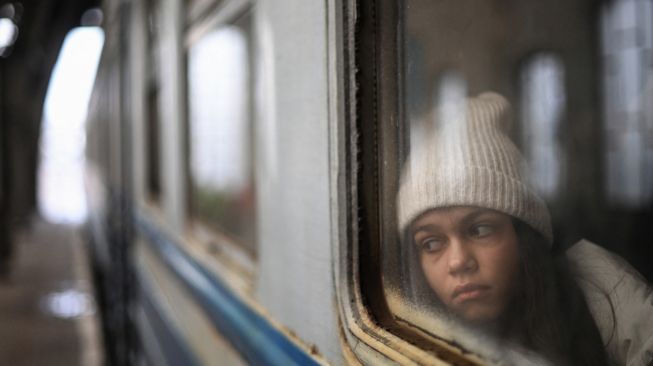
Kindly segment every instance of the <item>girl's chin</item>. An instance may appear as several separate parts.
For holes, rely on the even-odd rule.
[[[462,309],[461,311],[457,311],[456,313],[459,319],[466,323],[470,325],[482,327],[491,327],[496,324],[499,317],[499,313],[495,311],[491,311],[491,309],[482,309]]]

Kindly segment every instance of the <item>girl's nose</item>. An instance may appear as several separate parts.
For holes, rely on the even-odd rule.
[[[472,272],[478,268],[478,264],[473,254],[466,242],[459,240],[453,240],[448,248],[450,249],[449,256],[449,273],[453,275],[458,274]]]

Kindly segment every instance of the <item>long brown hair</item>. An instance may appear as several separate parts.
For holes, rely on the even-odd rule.
[[[545,239],[528,225],[515,218],[513,223],[520,245],[522,272],[517,292],[508,312],[511,316],[504,321],[503,335],[514,340],[548,358],[557,365],[608,365],[608,359],[598,329],[579,286],[574,278],[564,255],[552,255]]]

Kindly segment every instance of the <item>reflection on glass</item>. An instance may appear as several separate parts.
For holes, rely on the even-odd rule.
[[[461,134],[465,126],[461,122],[464,117],[465,109],[465,100],[467,92],[465,81],[461,74],[454,71],[445,71],[437,80],[433,88],[434,94],[432,110],[425,116],[426,120],[419,118],[415,118],[410,130],[410,143],[411,149],[421,149],[427,147],[429,141],[433,134],[438,133],[454,138],[456,134]],[[412,154],[409,156],[414,156],[417,154]]]
[[[531,180],[539,193],[548,198],[553,198],[561,181],[564,162],[564,156],[561,152],[559,144],[556,137],[559,123],[563,117],[565,100],[564,81],[564,72],[561,62],[554,56],[547,54],[541,54],[536,56],[526,64],[521,76],[522,90],[522,136],[525,156],[531,170]]]
[[[653,5],[651,1],[641,0],[620,0],[606,3],[602,10],[601,24],[602,28],[602,53],[604,65],[603,78],[605,126],[604,130],[606,145],[605,157],[606,185],[608,200],[612,203],[630,207],[639,207],[648,205],[653,197],[653,23]]]
[[[250,73],[247,32],[237,24],[218,28],[207,34],[189,49],[188,61],[190,121],[190,170],[192,185],[192,208],[195,215],[203,221],[234,237],[249,247],[253,247],[254,195],[252,159],[250,101]]]
[[[463,78],[459,73],[449,72],[444,74],[437,89],[439,98],[436,102],[436,122],[445,138],[455,138],[455,135],[463,132],[465,125],[463,122],[465,117],[465,103],[467,91],[465,83]]]
[[[620,252],[650,253],[650,202],[653,195],[653,30],[653,6],[650,0],[618,0],[607,2],[599,19],[591,2],[573,1],[551,3],[532,1],[515,2],[462,0],[456,2],[404,1],[401,13],[401,110],[405,119],[398,139],[400,171],[383,175],[397,191],[395,211],[384,213],[385,222],[397,222],[397,230],[384,229],[382,279],[388,308],[400,325],[443,339],[489,359],[516,364],[527,364],[521,356],[540,363],[601,365],[638,363],[653,354],[651,346],[633,339],[652,339],[653,294],[634,300],[621,284],[621,278],[645,294],[653,292],[630,265],[605,249],[581,239],[585,236]],[[606,187],[612,201],[629,207],[618,211],[603,202],[602,189]],[[615,309],[609,305],[624,301],[629,305]],[[510,140],[520,139],[521,151]]]

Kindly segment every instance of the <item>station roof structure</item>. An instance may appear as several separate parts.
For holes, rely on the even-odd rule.
[[[13,231],[25,223],[36,209],[36,195],[39,140],[44,101],[50,77],[66,35],[73,28],[83,25],[98,25],[99,20],[83,16],[86,12],[101,5],[101,0],[34,0],[12,1],[0,0],[0,271],[11,251],[10,238]]]

